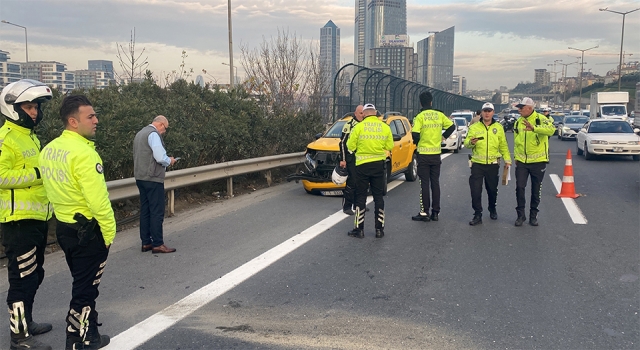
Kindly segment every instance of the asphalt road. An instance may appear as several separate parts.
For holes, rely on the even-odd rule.
[[[409,218],[418,212],[419,183],[397,179],[386,198],[386,237],[375,240],[372,214],[366,216],[364,240],[347,237],[353,221],[339,212],[341,199],[307,195],[300,184],[285,184],[179,214],[165,221],[165,242],[179,251],[165,255],[140,253],[136,228],[117,234],[97,298],[102,333],[114,336],[119,348],[156,349],[609,349],[637,349],[639,340],[640,163],[624,157],[604,157],[590,162],[575,154],[575,142],[551,139],[551,161],[546,172],[562,177],[567,149],[572,149],[576,189],[582,196],[575,200],[588,224],[574,224],[549,177],[544,178],[538,227],[515,227],[515,181],[499,188],[497,221],[489,220],[486,212],[482,226],[468,226],[472,213],[468,184],[467,149],[444,158],[441,177],[442,209],[439,222],[414,222]],[[64,349],[64,319],[70,297],[71,279],[61,252],[46,256],[47,276],[36,297],[35,320],[54,323],[54,331],[37,337],[57,349]],[[215,293],[195,293],[198,289],[224,282],[240,269],[246,274]],[[268,260],[275,248],[292,250],[264,266],[246,265]],[[0,297],[6,297],[6,270],[0,274]],[[199,294],[198,302],[171,306],[182,299]],[[8,348],[8,332],[0,332],[0,349]],[[136,326],[153,315],[152,321],[145,327]],[[305,244],[311,226],[317,231]],[[141,345],[135,346],[131,333]],[[7,316],[1,324],[8,328]]]

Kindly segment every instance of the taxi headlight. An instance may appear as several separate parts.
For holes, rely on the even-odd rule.
[[[449,139],[453,140],[457,138],[457,134],[456,133],[452,133],[454,134],[450,135]]]
[[[604,140],[591,140],[590,144],[608,144],[608,142]]]
[[[632,145],[636,145],[640,144],[640,142],[638,141],[629,141],[628,144]]]

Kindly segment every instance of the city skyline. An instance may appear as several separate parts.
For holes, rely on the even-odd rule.
[[[483,1],[436,1],[407,1],[407,33],[415,42],[428,36],[429,31],[456,26],[454,74],[467,77],[468,89],[495,89],[502,85],[512,88],[520,81],[534,81],[534,69],[553,69],[547,65],[561,58],[565,64],[576,60],[576,53],[567,47],[587,48],[599,45],[598,49],[585,53],[585,70],[601,75],[617,67],[619,57],[622,16],[598,10],[604,6],[616,11],[628,11],[639,7],[635,1],[614,1],[605,3],[594,0],[541,2],[525,7],[505,0]],[[187,51],[186,67],[193,68],[195,73],[191,80],[204,68],[222,84],[228,81],[228,68],[220,63],[228,61],[227,3],[223,1],[186,1],[152,2],[144,0],[103,0],[79,6],[73,0],[58,0],[54,2],[32,2],[29,7],[19,0],[3,0],[1,19],[27,27],[29,36],[29,61],[56,61],[66,63],[69,70],[86,69],[87,60],[112,60],[116,71],[120,71],[116,53],[116,43],[127,46],[132,28],[136,28],[136,44],[139,49],[145,48],[149,58],[149,69],[159,76],[179,68],[182,50]],[[341,65],[351,62],[354,55],[354,1],[333,0],[329,1],[310,0],[303,2],[284,0],[276,4],[270,1],[232,0],[233,16],[234,64],[238,65],[238,75],[243,75],[240,59],[240,49],[243,45],[252,48],[276,35],[278,29],[286,29],[307,41],[319,43],[318,29],[331,19],[341,30]],[[24,30],[3,23],[0,27],[0,49],[9,52],[13,62],[24,62],[25,53]],[[640,11],[626,16],[624,51],[634,55],[625,57],[625,61],[640,61]],[[577,76],[577,65],[571,65],[567,76]]]

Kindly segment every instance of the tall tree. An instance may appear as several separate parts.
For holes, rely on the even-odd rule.
[[[136,45],[135,26],[131,32],[131,37],[127,49],[121,44],[116,43],[118,52],[116,55],[119,61],[120,66],[122,70],[122,74],[114,72],[118,81],[127,83],[142,79],[148,67],[148,56],[143,57],[146,48],[142,48],[142,51],[136,54]]]

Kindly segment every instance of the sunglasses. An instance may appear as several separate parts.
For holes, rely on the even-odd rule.
[[[486,112],[491,112],[494,110],[492,109],[484,109],[481,111]]]

